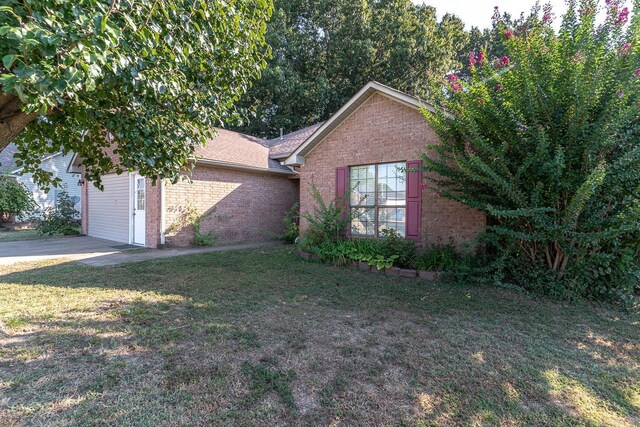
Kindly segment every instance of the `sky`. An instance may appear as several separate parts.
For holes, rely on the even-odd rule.
[[[435,7],[440,19],[447,12],[457,15],[466,25],[469,30],[473,25],[482,28],[486,28],[491,26],[491,18],[495,6],[498,6],[502,12],[507,12],[515,17],[519,17],[521,12],[529,12],[536,1],[534,0],[517,0],[515,1],[499,0],[413,0],[415,4],[422,3],[427,4]],[[557,21],[566,9],[565,0],[541,0],[541,4],[551,3]]]

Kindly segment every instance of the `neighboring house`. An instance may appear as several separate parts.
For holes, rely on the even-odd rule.
[[[79,211],[81,210],[81,188],[79,185],[81,177],[80,173],[68,173],[67,167],[73,155],[72,153],[64,154],[60,152],[44,157],[41,161],[40,167],[44,170],[52,173],[53,177],[61,179],[61,183],[58,187],[48,186],[48,192],[43,188],[35,184],[30,173],[21,174],[23,168],[16,168],[13,156],[17,151],[15,144],[9,144],[0,154],[0,161],[3,166],[3,172],[15,176],[17,180],[25,185],[32,193],[41,213],[46,207],[56,207],[58,194],[65,189],[76,202],[75,208]],[[7,165],[5,170],[4,167],[5,161]]]
[[[270,144],[264,140],[222,129],[218,129],[218,136],[196,150],[197,164],[189,176],[191,181],[153,185],[151,180],[134,173],[112,174],[101,177],[105,190],[101,192],[90,183],[84,185],[82,219],[83,232],[87,235],[121,242],[153,247],[163,244],[178,246],[190,245],[193,239],[193,227],[185,223],[185,213],[194,208],[201,219],[201,231],[205,233],[213,231],[219,243],[265,240],[272,239],[282,232],[284,215],[298,199],[299,192],[297,175],[292,169],[269,157]],[[81,171],[81,159],[75,156],[70,165],[70,170]]]
[[[414,240],[424,246],[428,246],[453,242],[460,245],[473,239],[486,225],[485,217],[480,213],[455,202],[438,196],[417,169],[421,166],[420,155],[426,144],[438,143],[438,139],[421,114],[420,107],[432,108],[416,98],[375,82],[370,82],[294,150],[284,163],[298,169],[300,176],[300,207],[303,212],[313,210],[314,201],[309,190],[312,184],[316,186],[325,200],[345,200],[353,217],[349,231],[352,236],[373,238],[381,235],[383,229],[393,229],[406,238]]]
[[[89,184],[83,186],[83,231],[88,235],[121,242],[153,247],[164,244],[183,246],[193,242],[193,227],[186,224],[184,213],[195,209],[199,214],[202,232],[214,231],[220,243],[270,239],[284,230],[282,220],[287,210],[298,200],[302,212],[311,212],[315,203],[309,192],[314,183],[326,200],[348,200],[346,208],[354,215],[348,231],[353,236],[375,238],[385,229],[392,229],[424,246],[454,242],[459,245],[470,240],[485,227],[485,216],[455,202],[441,198],[423,184],[419,155],[427,143],[437,143],[438,139],[418,109],[425,105],[416,98],[371,81],[327,121],[268,141],[225,130],[196,151],[197,162],[189,181],[152,185],[151,181],[134,173],[112,174],[103,177],[104,193]],[[82,159],[75,157],[69,165],[70,172],[81,172]]]

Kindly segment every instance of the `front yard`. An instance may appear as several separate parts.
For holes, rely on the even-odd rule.
[[[564,306],[499,288],[425,283],[301,261],[290,247],[274,249],[205,254],[104,268],[48,263],[0,267],[0,425],[32,424],[129,425],[283,425],[403,425],[636,425],[640,423],[640,316],[587,305]]]

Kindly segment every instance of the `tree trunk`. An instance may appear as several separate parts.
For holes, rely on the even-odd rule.
[[[17,96],[10,94],[5,94],[0,91],[0,151],[4,150],[11,142],[15,138],[23,131],[28,124],[40,116],[40,113],[26,113],[21,110],[22,104],[20,100]]]

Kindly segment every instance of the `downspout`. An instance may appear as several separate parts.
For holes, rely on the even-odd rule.
[[[160,182],[160,244],[163,245],[165,244],[165,187],[165,183],[163,179]]]

